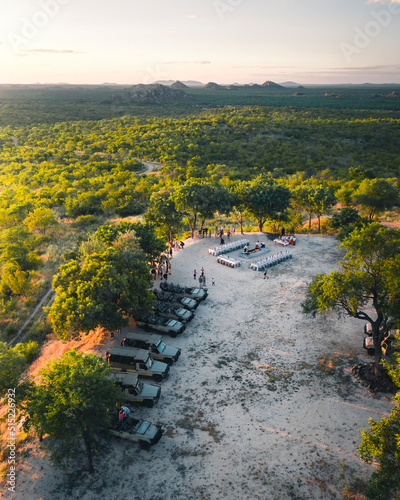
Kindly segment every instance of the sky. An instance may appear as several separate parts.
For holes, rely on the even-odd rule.
[[[212,81],[222,84],[239,83],[262,83],[268,79],[279,83],[291,81],[301,84],[376,83],[400,83],[400,0],[111,0],[2,0],[0,7],[0,84],[15,83],[46,83],[99,84],[107,82],[121,84],[151,83],[158,80],[193,80],[205,83]]]

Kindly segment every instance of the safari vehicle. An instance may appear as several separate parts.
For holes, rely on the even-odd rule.
[[[372,334],[372,328],[371,323],[366,323],[364,326],[364,332],[367,336],[364,339],[363,344],[363,348],[366,349],[369,355],[375,355],[375,349]],[[393,329],[388,332],[386,337],[381,344],[383,354],[389,354],[388,351],[390,349],[391,343],[395,340],[395,336],[400,332],[399,330],[395,330]]]
[[[162,340],[161,336],[156,334],[149,334],[132,331],[128,331],[122,341],[120,346],[129,347],[134,347],[142,349],[147,349],[153,359],[162,361],[170,365],[172,365],[174,361],[177,361],[181,353],[180,349],[166,345]]]
[[[167,318],[157,315],[153,314],[145,315],[138,318],[135,318],[138,325],[143,327],[146,331],[155,330],[159,331],[163,333],[167,333],[173,338],[184,331],[186,327],[180,322],[176,320]]]
[[[158,386],[143,383],[139,378],[137,373],[127,372],[128,373],[118,372],[112,372],[109,378],[118,386],[121,388],[124,393],[126,401],[130,403],[134,402],[141,403],[148,407],[153,407],[159,400],[161,392],[161,388]]]
[[[137,373],[138,375],[150,377],[159,382],[166,377],[169,371],[169,365],[152,359],[148,351],[143,349],[120,347],[114,347],[111,351],[106,354],[107,361],[110,367],[117,370]]]
[[[111,417],[111,427],[110,432],[114,435],[121,438],[130,440],[130,441],[139,443],[141,449],[148,450],[153,445],[157,443],[161,438],[164,431],[161,427],[144,420],[135,419],[131,414],[121,422],[119,421],[118,412]]]
[[[153,292],[158,301],[165,302],[165,303],[175,307],[183,307],[193,312],[198,306],[198,301],[190,298],[186,297],[179,296],[169,292],[164,292],[154,288]]]
[[[197,288],[185,287],[171,283],[166,282],[162,282],[160,285],[161,290],[174,293],[179,296],[186,296],[196,300],[201,301],[207,297],[208,293],[207,289],[203,288],[204,289]]]
[[[183,323],[186,323],[191,320],[194,316],[193,312],[192,312],[187,309],[183,307],[174,307],[163,302],[159,301],[153,304],[154,311],[161,316],[179,320]]]

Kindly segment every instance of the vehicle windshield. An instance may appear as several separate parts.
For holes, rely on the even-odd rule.
[[[161,339],[157,342],[156,347],[159,353],[162,353],[164,350],[166,346],[162,340]]]
[[[191,293],[195,294],[199,294],[200,293],[200,289],[194,288],[193,288]]]
[[[175,320],[171,320],[168,322],[168,326],[173,327],[177,324],[177,321]]]
[[[138,393],[142,392],[143,388],[143,382],[139,380],[137,380],[137,382],[135,386],[136,390],[137,388]]]
[[[182,316],[186,315],[187,311],[186,309],[182,308],[180,308],[177,312],[178,315],[182,315]]]
[[[145,364],[148,369],[150,369],[152,367],[153,363],[153,359],[149,356],[146,361]]]
[[[142,435],[146,432],[150,425],[150,423],[146,421],[142,421],[144,422],[141,422],[137,430],[135,431],[139,434],[143,434]]]

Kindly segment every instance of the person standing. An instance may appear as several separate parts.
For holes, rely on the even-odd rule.
[[[267,275],[267,269],[265,266],[264,271],[264,279],[269,279],[269,277]]]
[[[215,286],[215,281],[213,277],[212,280],[212,286]]]
[[[193,272],[194,279],[196,279],[197,275],[197,272],[195,268]]]
[[[203,279],[201,275],[199,277],[199,284],[201,290],[203,287]]]

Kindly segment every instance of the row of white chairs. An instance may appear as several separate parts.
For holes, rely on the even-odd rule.
[[[274,265],[289,259],[293,257],[292,256],[291,252],[287,251],[283,251],[276,254],[272,256],[253,262],[250,264],[250,268],[251,268],[258,271],[262,270],[268,267],[272,267]]]
[[[250,244],[248,239],[241,239],[243,240],[239,240],[224,244],[213,248],[209,248],[208,251],[209,254],[216,256],[236,250],[236,249],[244,247],[246,244]]]
[[[242,262],[240,259],[235,259],[221,256],[217,258],[217,262],[232,268],[240,267]]]

